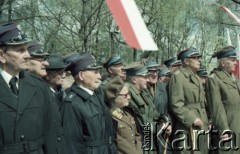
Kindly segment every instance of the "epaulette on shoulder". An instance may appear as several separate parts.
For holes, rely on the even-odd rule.
[[[213,72],[209,77],[210,78],[214,78],[216,76]]]
[[[76,95],[75,93],[71,92],[66,96],[64,101],[66,102],[70,102],[68,103],[72,102]]]

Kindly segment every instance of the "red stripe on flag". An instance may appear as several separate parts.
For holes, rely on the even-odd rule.
[[[124,8],[122,4],[121,0],[107,0],[107,4],[109,8],[112,13],[115,20],[127,43],[131,48],[140,49],[141,49],[141,47],[135,34],[133,28],[131,24]]]
[[[237,66],[234,72],[235,76],[239,79],[240,79],[240,73],[239,75],[240,72],[239,71],[240,67],[239,69],[240,64],[240,60],[237,61]]]

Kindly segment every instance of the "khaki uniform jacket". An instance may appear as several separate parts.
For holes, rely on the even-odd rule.
[[[240,131],[240,125],[239,121],[240,115],[240,85],[238,80],[238,82],[233,80],[231,76],[224,71],[219,69],[215,69],[209,78],[207,84],[206,93],[207,91],[207,99],[210,106],[212,112],[213,124],[221,131],[229,129],[239,133]]]
[[[133,117],[129,113],[125,111],[122,113],[117,110],[112,108],[111,111],[112,115],[114,120],[116,120],[118,124],[117,131],[117,141],[118,153],[121,154],[142,154],[143,152],[143,150],[141,148],[141,136],[137,131],[136,125]]]
[[[170,109],[171,109],[176,120],[173,121],[173,136],[176,137],[180,137],[176,135],[174,135],[177,130],[183,130],[189,133],[191,129],[198,130],[202,129],[207,130],[208,122],[208,120],[205,108],[205,95],[204,88],[202,85],[200,78],[189,69],[184,67],[174,73],[171,78],[169,84],[169,97]],[[203,123],[203,127],[201,128],[192,126],[196,118],[200,118]],[[203,148],[199,147],[201,148],[201,152],[199,151],[197,152],[204,154],[205,154],[207,145],[203,145],[205,144],[203,143],[207,141],[201,140],[199,144],[203,146]],[[178,152],[174,152],[177,153],[190,153],[190,151],[180,151]]]
[[[234,80],[234,76],[231,76],[226,72],[220,69],[214,69],[207,82],[206,90],[207,94],[207,100],[212,114],[213,124],[220,133],[225,130],[232,130],[235,134],[236,140],[238,142],[233,144],[237,146],[240,147],[240,139],[239,135],[240,131],[240,125],[239,121],[240,115],[240,88],[239,79],[238,81]],[[232,150],[228,151],[221,151],[221,150],[218,152],[223,153],[227,153],[229,154],[234,153],[238,154],[240,150],[236,151]]]
[[[194,122],[196,118],[200,118],[204,124],[206,128],[208,124],[207,113],[206,115],[205,105],[204,100],[205,102],[205,95],[204,88],[202,85],[200,78],[196,75],[189,69],[185,68],[180,69],[180,70],[175,72],[172,76],[169,83],[169,93],[170,107],[173,112],[174,116],[178,119],[178,122],[174,124],[182,127],[183,128],[189,129],[192,125]]]

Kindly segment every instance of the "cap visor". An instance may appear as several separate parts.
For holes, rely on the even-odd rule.
[[[25,44],[31,41],[32,40],[27,39],[23,39],[25,40],[22,40],[18,42],[11,42],[13,43],[9,42],[4,43],[4,45],[20,45]]]

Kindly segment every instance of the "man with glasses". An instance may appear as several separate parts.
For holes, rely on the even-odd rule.
[[[50,95],[46,90],[47,88],[42,80],[25,71],[28,69],[28,60],[30,56],[27,50],[29,40],[22,32],[17,24],[13,23],[0,26],[0,64],[2,71],[0,75],[0,140],[0,154],[18,154],[22,153],[35,154],[49,154],[48,150],[50,146],[54,146],[54,144],[50,145],[46,138],[46,134],[49,132],[50,114],[49,103],[50,105]]]
[[[198,153],[205,154],[207,153],[207,144],[206,135],[201,135],[197,136],[195,131],[205,130],[205,132],[208,128],[208,120],[206,111],[205,106],[205,95],[204,88],[202,84],[201,80],[197,74],[197,70],[199,70],[200,66],[200,61],[201,55],[196,48],[189,48],[182,51],[178,54],[178,59],[182,61],[183,67],[172,75],[169,84],[169,101],[170,107],[176,120],[173,121],[174,126],[173,137],[175,142],[173,144],[174,153],[180,153],[185,154],[193,152],[193,150]],[[195,147],[195,149],[187,149],[189,146],[193,148]],[[176,140],[181,138],[181,140],[176,141]],[[178,150],[182,148],[182,150]]]
[[[104,101],[103,92],[99,87],[101,83],[101,76],[99,70],[102,66],[97,66],[95,58],[89,54],[84,54],[72,62],[70,66],[65,70],[70,70],[75,82],[71,87],[67,96],[64,101],[62,112],[64,132],[65,137],[68,144],[68,148],[69,154],[81,154],[79,153],[88,154],[92,153],[101,154],[116,154],[117,150],[115,142],[114,143],[113,124],[111,114],[109,110]]]
[[[235,148],[240,146],[239,140],[240,128],[239,118],[240,116],[240,85],[239,80],[237,80],[233,73],[237,65],[237,58],[236,49],[231,46],[227,46],[215,52],[212,56],[214,58],[215,56],[218,60],[218,67],[213,70],[206,83],[207,102],[208,102],[212,116],[213,124],[216,129],[217,129],[221,140],[225,140],[226,142],[225,146],[221,145],[218,149],[218,153],[228,153],[232,154],[235,153],[239,153],[239,148]],[[234,137],[232,133],[222,133],[227,130],[233,131]],[[223,151],[227,147],[232,147],[227,151]],[[230,136],[232,138],[229,140]]]
[[[49,64],[47,60],[49,53],[45,52],[44,51],[43,47],[38,41],[32,40],[34,41],[29,42],[28,53],[29,51],[30,57],[28,62],[29,64],[29,72],[30,72],[36,75],[41,78],[45,77],[47,75],[46,68]]]

